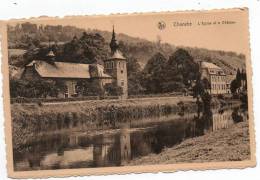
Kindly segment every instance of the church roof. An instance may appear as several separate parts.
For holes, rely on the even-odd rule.
[[[49,63],[45,61],[39,60],[33,60],[32,62],[25,66],[28,66],[26,67],[33,66],[34,66],[36,70],[41,77],[50,78],[80,78],[85,78],[87,79],[95,77],[106,78],[110,78],[112,77],[104,73],[104,71],[103,66],[94,64],[83,64],[75,63],[59,62]],[[97,71],[97,73],[91,73],[90,71],[90,67],[91,65],[96,67]]]
[[[111,59],[116,59],[121,60],[119,59],[125,60],[126,59],[119,50],[117,50],[112,54],[113,55],[109,57],[109,61]]]

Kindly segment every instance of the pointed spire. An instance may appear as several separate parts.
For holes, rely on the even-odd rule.
[[[113,24],[112,37],[112,39],[115,39],[115,35],[114,26]]]
[[[118,47],[118,43],[117,42],[115,33],[114,28],[114,24],[113,27],[112,36],[110,44],[111,52],[113,54],[117,51]]]

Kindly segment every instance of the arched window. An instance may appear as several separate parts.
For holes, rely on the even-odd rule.
[[[112,60],[111,65],[112,70],[114,67],[114,62]]]

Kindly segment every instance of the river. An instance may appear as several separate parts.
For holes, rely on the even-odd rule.
[[[172,147],[180,143],[185,139],[200,136],[210,132],[225,128],[229,128],[232,124],[247,120],[247,112],[241,108],[229,106],[216,109],[212,109],[211,112],[198,114],[193,113],[177,114],[173,114],[166,116],[149,118],[136,120],[132,120],[127,123],[118,125],[122,128],[101,132],[96,135],[89,135],[83,132],[78,132],[66,133],[42,137],[38,140],[25,145],[18,150],[14,150],[14,169],[17,171],[31,170],[54,169],[82,168],[93,167],[123,166],[127,164],[134,158],[145,156],[151,153],[160,153],[166,147]]]

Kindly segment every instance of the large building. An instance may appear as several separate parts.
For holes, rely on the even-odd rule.
[[[209,88],[210,94],[216,95],[219,94],[224,94],[228,93],[228,91],[226,75],[223,69],[216,65],[212,63],[206,62],[200,62],[200,66],[201,78],[204,79],[204,78],[207,79],[210,84],[210,90]]]
[[[105,67],[99,64],[83,64],[77,63],[59,62],[55,61],[55,56],[52,50],[47,55],[47,60],[34,60],[25,66],[25,69],[21,77],[22,78],[28,80],[44,80],[59,80],[63,81],[66,87],[66,92],[60,92],[58,96],[61,97],[73,97],[78,95],[76,90],[77,80],[91,80],[91,82],[99,84],[103,88],[105,84],[116,82],[118,86],[122,87],[123,93],[122,98],[127,98],[128,94],[127,88],[127,72],[126,59],[119,50],[119,47],[116,38],[115,33],[113,27],[113,32],[111,41],[110,45],[111,51],[110,57],[104,60]]]

